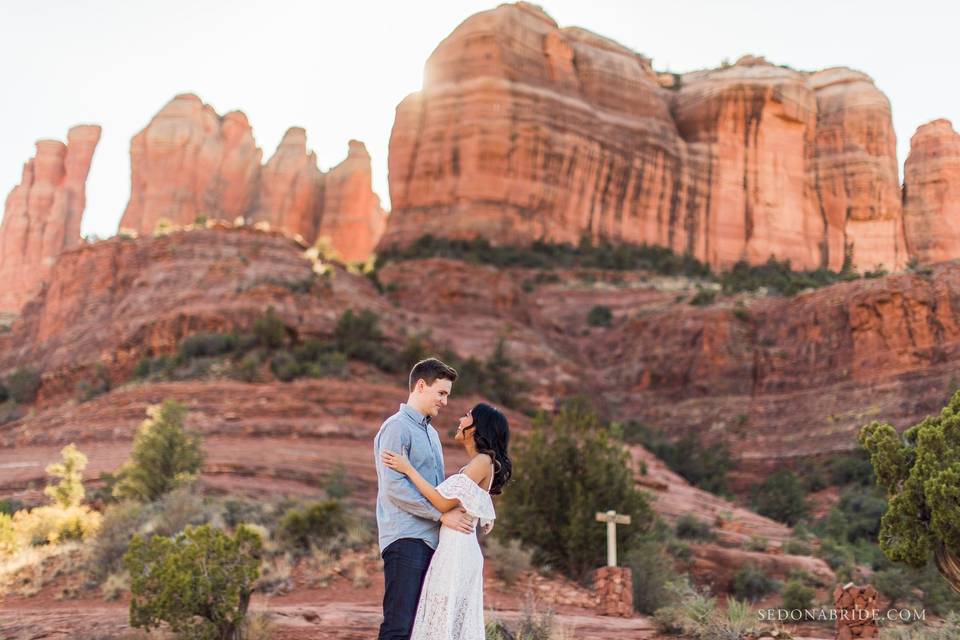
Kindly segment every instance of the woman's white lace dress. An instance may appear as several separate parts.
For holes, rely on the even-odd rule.
[[[476,533],[466,534],[441,526],[438,545],[427,571],[417,609],[411,640],[485,640],[483,596],[483,558]],[[436,489],[446,498],[459,500],[476,525],[484,527],[492,524],[495,514],[489,490],[485,491],[464,473],[457,473],[444,480]]]

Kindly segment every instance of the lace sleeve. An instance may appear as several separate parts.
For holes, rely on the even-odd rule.
[[[476,483],[465,474],[458,473],[449,477],[436,487],[437,491],[444,497],[448,499],[458,499],[469,515],[488,521],[495,519],[495,514],[489,493],[480,488]]]

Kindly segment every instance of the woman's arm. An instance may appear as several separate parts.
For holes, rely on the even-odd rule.
[[[405,456],[384,450],[381,455],[384,465],[406,475],[420,492],[439,512],[446,512],[462,505],[458,499],[448,499],[444,497],[427,481],[420,475]]]

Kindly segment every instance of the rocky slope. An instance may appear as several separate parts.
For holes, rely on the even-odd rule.
[[[95,149],[100,138],[101,128],[95,125],[80,125],[69,130],[66,143],[55,140],[41,140],[36,143],[37,154],[24,165],[21,183],[12,190],[6,199],[0,235],[0,315],[16,314],[24,303],[35,295],[47,278],[61,252],[76,246],[81,242],[80,227],[85,205],[85,183]]]
[[[382,245],[405,245],[424,232],[453,237],[483,236],[500,243],[541,239],[575,242],[584,234],[616,241],[664,245],[722,268],[744,259],[757,264],[772,255],[801,268],[841,268],[848,250],[856,267],[898,269],[908,261],[889,101],[867,75],[841,67],[807,74],[748,56],[724,68],[676,75],[654,73],[650,60],[614,42],[581,29],[560,27],[538,7],[520,2],[470,16],[438,46],[427,62],[424,87],[399,104],[390,145],[390,186],[393,209]]]
[[[182,94],[170,101],[131,142],[132,176],[130,200],[119,225],[120,229],[143,234],[152,233],[160,222],[176,225],[192,224],[198,216],[233,221],[238,218],[265,223],[312,244],[323,235],[345,261],[367,260],[381,233],[385,216],[371,185],[370,158],[362,144],[351,140],[349,158],[326,174],[319,170],[314,152],[307,153],[305,129],[297,127],[289,129],[272,157],[261,167],[262,152],[255,143],[251,126],[243,113],[236,111],[220,116],[193,94]]]

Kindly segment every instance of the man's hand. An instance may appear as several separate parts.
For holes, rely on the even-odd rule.
[[[443,525],[462,533],[470,534],[474,532],[474,527],[472,519],[461,506],[446,512],[441,516],[440,520]]]

